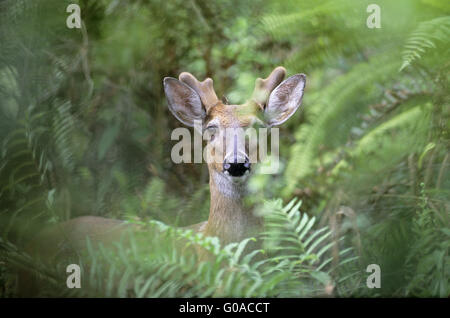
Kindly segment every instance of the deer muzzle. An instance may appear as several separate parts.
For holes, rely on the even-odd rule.
[[[227,149],[232,149],[232,151],[228,152],[224,159],[223,166],[223,172],[233,177],[241,177],[251,170],[251,164],[249,158],[245,152],[245,140],[243,143],[241,138],[238,138],[238,134],[234,134],[233,138],[227,139],[232,142],[227,143]]]

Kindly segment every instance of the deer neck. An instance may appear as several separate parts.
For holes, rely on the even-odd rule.
[[[210,171],[210,189],[211,195],[210,212],[205,231],[206,236],[218,236],[222,244],[239,241],[245,238],[256,235],[258,230],[262,225],[262,219],[254,215],[252,209],[244,205],[244,201],[246,194],[246,183],[235,183],[231,181],[223,175],[214,171]]]

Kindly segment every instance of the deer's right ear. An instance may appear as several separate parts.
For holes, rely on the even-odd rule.
[[[169,109],[178,120],[189,127],[194,127],[194,121],[201,121],[205,118],[206,114],[199,96],[194,90],[187,85],[174,78],[166,77],[164,80],[164,89],[168,102]]]

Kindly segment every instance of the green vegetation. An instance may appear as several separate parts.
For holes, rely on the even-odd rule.
[[[144,297],[203,296],[297,297],[322,296],[330,293],[338,297],[450,297],[450,207],[449,136],[450,4],[443,0],[375,0],[381,9],[381,29],[368,29],[366,7],[375,1],[329,0],[306,1],[258,0],[251,1],[119,0],[2,0],[0,10],[0,297],[15,297],[16,267],[34,268],[46,283],[43,296],[91,296]],[[212,77],[219,97],[225,93],[230,103],[241,103],[250,97],[256,77],[265,77],[277,65],[285,66],[289,74],[306,73],[307,83],[302,108],[280,130],[282,169],[281,174],[255,176],[249,184],[256,210],[265,215],[267,228],[259,237],[223,247],[217,240],[175,228],[206,220],[209,210],[208,172],[205,165],[174,164],[170,158],[172,129],[181,125],[169,114],[161,80],[187,70],[199,78]],[[42,227],[83,215],[94,215],[127,220],[162,233],[151,237],[151,249],[137,237],[132,239],[132,249],[88,249],[90,263],[89,278],[77,292],[54,283],[61,277],[65,282],[66,272],[60,263],[48,268],[23,252],[27,243]],[[195,258],[172,248],[173,240],[197,244],[210,251],[216,257],[198,266]],[[82,29],[66,28],[66,6],[71,3],[80,4],[83,22]],[[366,266],[379,263],[382,273],[382,289],[366,288]],[[245,246],[255,240],[263,242],[263,249],[245,254]]]

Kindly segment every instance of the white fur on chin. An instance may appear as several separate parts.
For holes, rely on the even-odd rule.
[[[249,178],[250,174],[251,173],[247,172],[241,177],[233,177],[224,173],[214,171],[212,176],[217,188],[220,193],[227,197],[234,198],[238,198],[242,197],[245,192],[246,188],[246,184]]]

